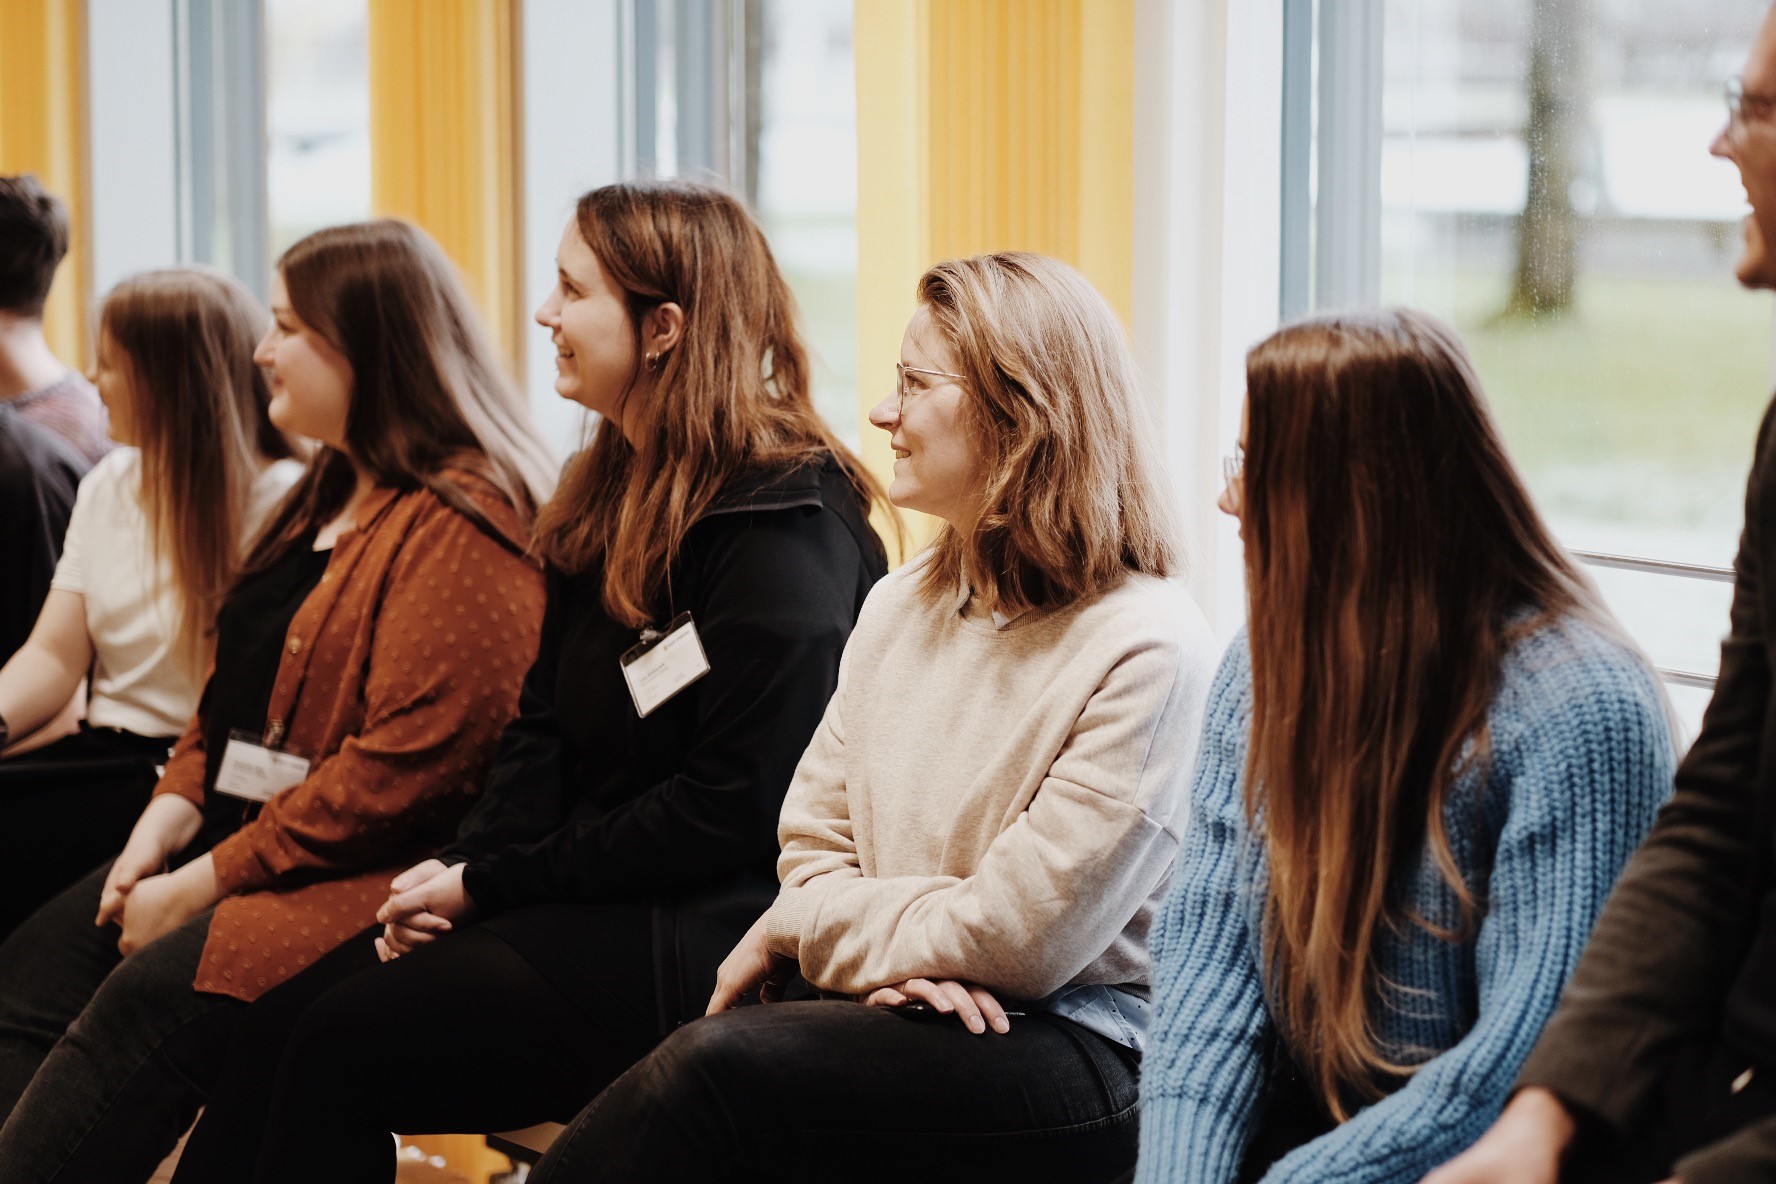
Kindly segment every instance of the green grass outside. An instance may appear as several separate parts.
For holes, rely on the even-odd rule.
[[[1444,277],[1441,284],[1419,281],[1419,292],[1438,291],[1448,299],[1420,302],[1451,318],[1468,344],[1513,453],[1549,512],[1679,527],[1731,529],[1736,520],[1755,430],[1771,392],[1772,308],[1769,296],[1746,293],[1725,274],[1718,278],[1582,278],[1575,310],[1563,318],[1535,323],[1496,320],[1507,294],[1502,277]]]

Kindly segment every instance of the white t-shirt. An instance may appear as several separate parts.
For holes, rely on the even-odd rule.
[[[148,736],[177,736],[196,711],[204,670],[175,636],[179,606],[166,557],[154,555],[140,496],[141,453],[134,447],[119,447],[99,462],[80,483],[62,554],[51,587],[83,595],[86,623],[95,654],[87,717],[92,726],[117,728]],[[304,471],[301,462],[285,459],[267,466],[252,484],[244,524],[247,541]]]

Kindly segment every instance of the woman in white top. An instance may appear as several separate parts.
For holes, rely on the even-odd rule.
[[[919,307],[903,340],[896,392],[870,414],[896,452],[890,500],[942,520],[935,545],[873,587],[845,649],[836,690],[793,778],[780,818],[779,894],[722,966],[707,1017],[680,1028],[590,1104],[530,1175],[537,1184],[784,1177],[865,1181],[1110,1180],[1135,1163],[1138,1076],[1149,992],[1145,932],[1175,859],[1190,767],[1216,654],[1205,620],[1177,581],[1182,550],[1162,472],[1150,456],[1132,358],[1112,310],[1077,272],[1052,258],[1014,252],[937,264],[919,282]],[[778,1000],[797,971],[826,998],[740,1007],[750,996]]]
[[[94,380],[108,408],[112,436],[121,444],[83,479],[49,595],[26,644],[0,670],[0,789],[9,817],[0,842],[0,938],[51,896],[119,850],[154,786],[157,767],[198,706],[218,597],[229,587],[245,544],[303,471],[291,443],[267,418],[268,387],[252,353],[270,318],[237,280],[206,270],[179,267],[126,279],[108,294],[101,313]],[[82,680],[89,680],[82,723],[79,698]]]

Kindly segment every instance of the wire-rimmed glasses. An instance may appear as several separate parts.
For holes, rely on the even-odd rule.
[[[1748,120],[1766,120],[1776,111],[1776,95],[1745,92],[1742,79],[1733,77],[1725,87],[1725,99],[1728,110],[1728,139],[1735,144],[1742,143],[1745,130]]]
[[[965,375],[925,368],[907,366],[896,361],[896,415],[899,419],[904,413],[904,401],[911,388],[906,375],[915,374],[947,378],[964,381]]]

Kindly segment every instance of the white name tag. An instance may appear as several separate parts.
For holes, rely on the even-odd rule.
[[[710,668],[690,613],[686,612],[674,618],[662,632],[644,631],[642,642],[622,655],[620,665],[640,717],[644,718],[687,686],[708,672]]]
[[[309,770],[309,761],[294,754],[267,748],[248,739],[232,738],[227,744],[214,788],[220,792],[252,802],[266,803],[279,793],[305,780]]]

